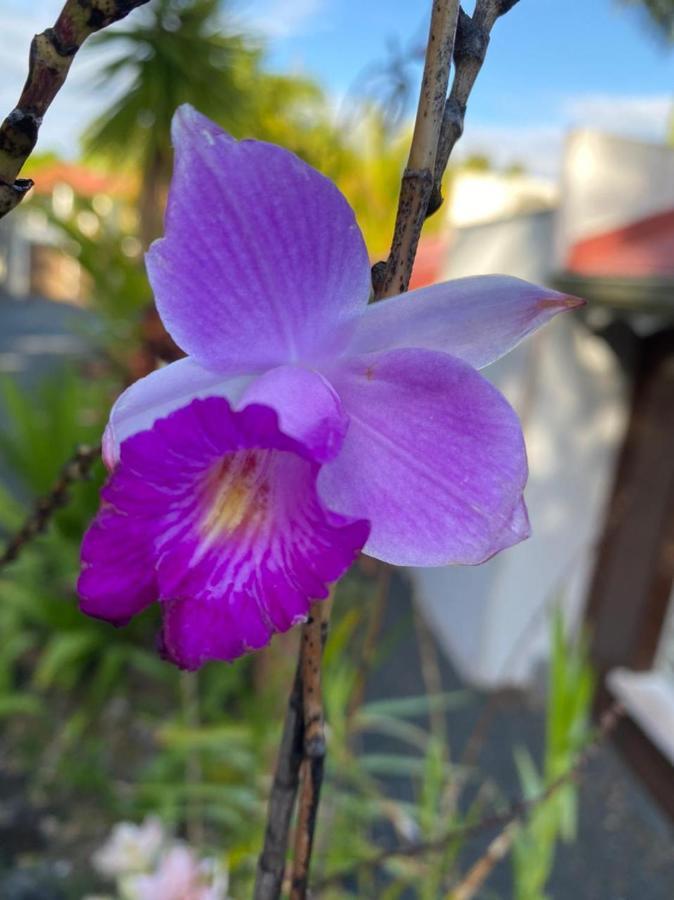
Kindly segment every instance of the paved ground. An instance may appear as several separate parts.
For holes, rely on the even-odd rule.
[[[549,893],[556,900],[674,900],[674,831],[610,747],[605,747],[592,761],[582,782],[579,838],[575,845],[560,850]],[[58,362],[86,352],[92,325],[88,314],[65,305],[36,300],[18,303],[0,298],[0,373],[16,375],[27,385],[48,374]],[[512,759],[512,747],[523,742],[536,754],[541,748],[543,725],[542,708],[535,698],[513,693],[502,697],[480,759],[481,770],[498,782],[505,796],[518,796],[519,787]],[[418,652],[410,611],[410,598],[402,579],[397,579],[387,614],[386,628],[393,630],[402,625],[406,636],[396,648],[396,655],[374,672],[367,690],[371,697],[414,695],[424,691]],[[456,757],[460,755],[486,697],[482,696],[469,709],[452,712],[448,722]],[[508,862],[498,866],[483,897],[511,898]],[[462,686],[448,663],[441,663],[443,688],[449,690]]]

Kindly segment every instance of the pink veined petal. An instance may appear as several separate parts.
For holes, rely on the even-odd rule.
[[[401,565],[427,566],[453,564],[477,564],[529,535],[528,523],[521,499],[527,475],[526,455],[519,420],[502,395],[476,371],[458,359],[434,351],[409,349],[370,354],[340,361],[328,374],[351,421],[340,455],[321,469],[318,482],[320,494],[330,507],[349,517],[367,516],[372,528],[364,552],[385,561]]]
[[[358,320],[346,353],[352,355],[401,347],[416,347],[442,351],[463,360],[476,368],[481,368],[495,361],[556,314],[582,306],[583,300],[509,276],[487,275],[462,278],[423,288],[370,305]]]
[[[226,397],[232,404],[239,399],[252,376],[244,376],[225,378],[220,374],[202,367],[188,356],[156,370],[135,382],[122,393],[113,405],[103,439],[103,454],[105,463],[110,470],[119,459],[120,444],[134,434],[151,428],[155,421],[184,406],[194,399],[215,396]]]
[[[165,237],[153,244],[145,261],[162,320],[177,343],[198,362],[226,374],[257,371],[276,365],[310,359],[333,346],[336,333],[366,305],[370,289],[369,262],[363,239],[348,203],[333,183],[284,148],[256,141],[235,141],[190,106],[181,106],[174,117],[173,136],[176,158],[168,205]]]
[[[137,433],[122,443],[120,460],[102,494],[104,505],[90,532],[106,524],[116,538],[118,565],[141,537],[148,572],[152,573],[164,609],[163,654],[183,668],[196,668],[209,659],[231,659],[267,643],[274,632],[285,630],[306,617],[312,601],[326,596],[328,583],[338,578],[351,563],[367,538],[368,522],[333,513],[320,499],[315,488],[321,459],[329,454],[310,430],[312,445],[304,445],[280,432],[277,413],[270,407],[252,403],[236,413],[224,398],[199,399],[155,422],[149,430]],[[116,586],[106,557],[93,542],[79,586],[86,612],[95,598],[95,614],[118,623],[130,613],[126,597],[115,595]],[[334,436],[325,430],[325,441],[334,443]]]

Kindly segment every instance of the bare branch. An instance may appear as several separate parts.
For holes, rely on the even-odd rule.
[[[460,10],[454,48],[454,60],[455,72],[450,93],[446,103],[435,163],[433,190],[427,212],[430,216],[442,203],[441,183],[453,149],[463,132],[467,102],[485,58],[492,28],[498,18],[508,12],[519,0],[478,0],[472,17]]]
[[[346,878],[359,871],[375,869],[390,859],[398,857],[410,858],[445,851],[449,845],[472,838],[494,828],[507,828],[515,822],[523,819],[565,786],[578,781],[587,763],[603,742],[614,730],[624,713],[619,704],[613,704],[603,715],[593,737],[579,754],[574,763],[567,771],[550,783],[546,789],[534,796],[520,798],[510,805],[505,811],[484,817],[478,821],[461,827],[451,829],[437,838],[383,849],[369,857],[324,879],[315,886],[317,890],[340,884]]]
[[[437,156],[444,122],[449,75],[459,15],[459,0],[434,0],[421,91],[408,163],[403,175],[392,244],[387,261],[376,264],[372,270],[375,300],[407,290],[424,220],[428,214],[438,163]],[[275,900],[280,896],[290,823],[298,782],[301,761],[298,757],[298,747],[303,741],[302,708],[302,660],[301,656],[285,724],[277,771],[270,799],[264,849],[259,859],[254,899],[259,900]],[[321,738],[315,746],[321,750],[312,767],[311,756],[307,754],[295,852],[296,862],[292,887],[294,899],[306,896],[309,864],[323,769],[324,745],[321,714]],[[499,16],[517,0],[498,0]],[[320,664],[311,677],[320,679]],[[490,7],[495,0],[486,0],[481,7]]]
[[[290,896],[291,900],[306,900],[309,874],[322,782],[326,749],[321,679],[322,652],[327,633],[329,610],[324,601],[313,605],[308,621],[303,628],[300,660],[302,676],[304,729],[304,758],[302,766],[302,785],[299,800]]]
[[[30,47],[28,76],[17,105],[0,126],[0,219],[15,208],[33,184],[30,179],[18,179],[18,174],[35,146],[44,115],[65,81],[73,59],[83,42],[92,34],[125,17],[134,9],[150,0],[67,0],[54,26],[35,36]]]
[[[407,166],[403,175],[391,249],[387,262],[376,265],[372,272],[376,299],[381,299],[407,290],[421,231],[433,188],[437,149],[441,130],[459,10],[459,0],[434,0],[433,5],[420,96]]]
[[[94,464],[100,456],[101,448],[99,444],[95,447],[79,446],[72,458],[63,467],[61,473],[49,493],[37,501],[32,512],[22,527],[9,541],[5,549],[0,556],[0,569],[15,560],[26,545],[39,534],[44,532],[56,511],[68,502],[70,489],[76,482],[87,479]]]
[[[274,900],[280,896],[283,881],[291,820],[299,783],[299,776],[303,755],[304,724],[302,694],[301,664],[299,660],[292,689],[288,703],[281,744],[279,748],[277,765],[268,806],[267,822],[263,849],[259,858],[253,900]]]
[[[506,825],[502,831],[491,841],[485,852],[470,869],[459,885],[449,892],[447,900],[471,900],[484,883],[496,864],[507,855],[511,848],[520,825],[519,819],[515,819]]]
[[[320,670],[322,652],[327,636],[331,602],[331,598],[313,604],[308,621],[302,626],[300,650],[293,688],[289,699],[277,766],[269,801],[264,846],[259,858],[253,900],[277,900],[282,890],[291,821],[303,762],[311,767],[312,760],[318,761],[308,775],[305,769],[295,854],[303,856],[305,863],[304,886],[306,891],[309,863],[319,799],[325,748]],[[300,846],[300,831],[304,836],[305,846]]]

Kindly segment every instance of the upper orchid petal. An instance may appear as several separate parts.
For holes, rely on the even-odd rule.
[[[510,276],[488,275],[467,277],[419,289],[369,306],[358,320],[347,350],[348,354],[357,354],[400,347],[415,347],[444,351],[478,368],[488,365],[509,351],[526,336],[560,312],[583,305],[584,301]]]
[[[147,268],[161,318],[175,341],[200,364],[225,374],[258,371],[272,366],[309,359],[331,345],[343,324],[364,308],[370,292],[369,262],[363,239],[347,201],[332,182],[285,149],[259,141],[236,141],[191,107],[183,105],[174,116],[173,137],[176,158],[167,211],[165,237],[153,244],[147,256]]]
[[[367,538],[368,522],[331,512],[315,491],[321,448],[304,445],[282,433],[274,409],[251,403],[236,413],[225,398],[195,400],[122,442],[120,460],[103,492],[104,505],[89,532],[97,534],[103,526],[112,537],[105,545],[85,537],[86,557],[79,587],[84,610],[119,624],[134,612],[126,595],[117,593],[119,579],[107,589],[106,579],[112,578],[107,551],[116,546],[115,560],[122,569],[125,553],[133,558],[129,576],[151,578],[164,608],[163,653],[184,668],[196,668],[209,659],[231,659],[267,643],[273,632],[285,630],[307,616],[311,601],[327,596],[327,584],[344,573]]]
[[[476,564],[529,535],[529,530],[521,495],[527,478],[526,454],[518,418],[501,394],[471,367],[457,359],[435,351],[408,349],[377,353],[341,360],[327,374],[340,396],[351,423],[338,458],[324,466],[319,476],[319,492],[328,505],[346,516],[366,516],[372,525],[365,552],[385,561],[402,565]]]

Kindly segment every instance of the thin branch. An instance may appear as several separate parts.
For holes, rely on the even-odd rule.
[[[313,604],[308,621],[302,626],[300,652],[292,690],[288,703],[276,770],[268,804],[267,821],[263,850],[259,856],[253,900],[275,900],[280,897],[284,879],[291,821],[300,779],[302,764],[309,756],[309,752],[325,751],[322,710],[320,687],[320,659],[327,635],[331,598]],[[311,672],[312,664],[316,665],[316,628],[319,634],[318,681],[318,693],[315,684],[316,673]],[[311,826],[312,843],[320,786],[319,781]],[[304,647],[312,643],[311,652],[307,655]],[[312,718],[312,723],[305,741],[307,724]],[[312,641],[304,640],[308,632]],[[306,818],[305,834],[310,820]]]
[[[301,659],[298,664],[287,708],[275,775],[269,799],[264,845],[258,861],[257,874],[254,892],[254,900],[274,900],[280,896],[283,881],[291,820],[299,782],[300,769],[303,757],[303,744],[304,730],[301,667]]]
[[[323,775],[326,749],[321,678],[322,653],[327,633],[329,610],[323,602],[313,604],[308,621],[303,627],[300,660],[303,696],[304,738],[303,743],[304,757],[302,765],[302,783],[299,800],[290,896],[291,900],[306,900],[308,882]]]
[[[408,161],[403,175],[391,249],[387,262],[377,264],[373,270],[375,298],[379,299],[407,291],[419,239],[433,188],[436,157],[442,125],[459,10],[459,0],[434,0],[433,5],[421,89]]]
[[[490,843],[485,852],[476,862],[457,886],[448,893],[447,900],[471,900],[484,883],[496,864],[505,857],[510,850],[520,826],[520,820],[516,819],[507,824],[504,828]]]
[[[451,90],[446,102],[435,162],[434,182],[427,214],[430,215],[438,209],[442,203],[441,183],[453,149],[463,132],[467,102],[485,58],[492,28],[498,18],[508,12],[519,0],[477,0],[472,18],[460,9],[454,47],[454,61],[455,71]]]
[[[26,545],[39,534],[44,532],[56,511],[68,502],[71,488],[75,483],[87,479],[94,464],[101,454],[101,446],[90,447],[82,445],[78,448],[70,460],[64,465],[58,478],[49,493],[36,502],[33,510],[21,528],[9,541],[5,549],[0,556],[0,569],[15,560]]]
[[[0,126],[0,219],[14,209],[33,185],[32,179],[19,179],[17,176],[35,146],[44,115],[65,81],[74,57],[84,41],[92,34],[127,16],[133,10],[150,0],[67,0],[54,26],[35,36],[30,46],[28,75],[17,105]]]
[[[428,212],[437,166],[437,155],[444,118],[449,75],[459,14],[459,0],[434,0],[420,98],[407,168],[403,175],[392,244],[387,261],[374,265],[372,273],[375,300],[407,290],[422,227]],[[275,778],[270,798],[264,848],[259,860],[254,896],[255,900],[275,900],[280,896],[290,823],[297,787],[301,760],[298,748],[303,741],[301,658],[286,718]],[[322,760],[319,774],[317,766],[316,779],[306,778],[307,792],[303,797],[297,838],[305,842],[296,855],[300,861],[294,873],[304,880],[305,891],[311,847],[306,852],[306,839],[313,838],[322,770]],[[501,0],[500,6],[512,5],[517,0]],[[305,857],[307,861],[307,873],[301,871]]]
[[[579,754],[572,766],[537,795],[519,798],[502,812],[487,816],[474,823],[451,829],[437,838],[383,849],[349,867],[335,873],[324,879],[316,885],[317,890],[340,884],[345,878],[353,876],[356,872],[375,869],[390,859],[400,857],[411,858],[444,851],[454,842],[470,839],[494,828],[505,828],[529,815],[564,786],[578,781],[586,764],[603,742],[613,731],[623,715],[623,709],[617,704],[613,704],[603,715],[593,737]]]

